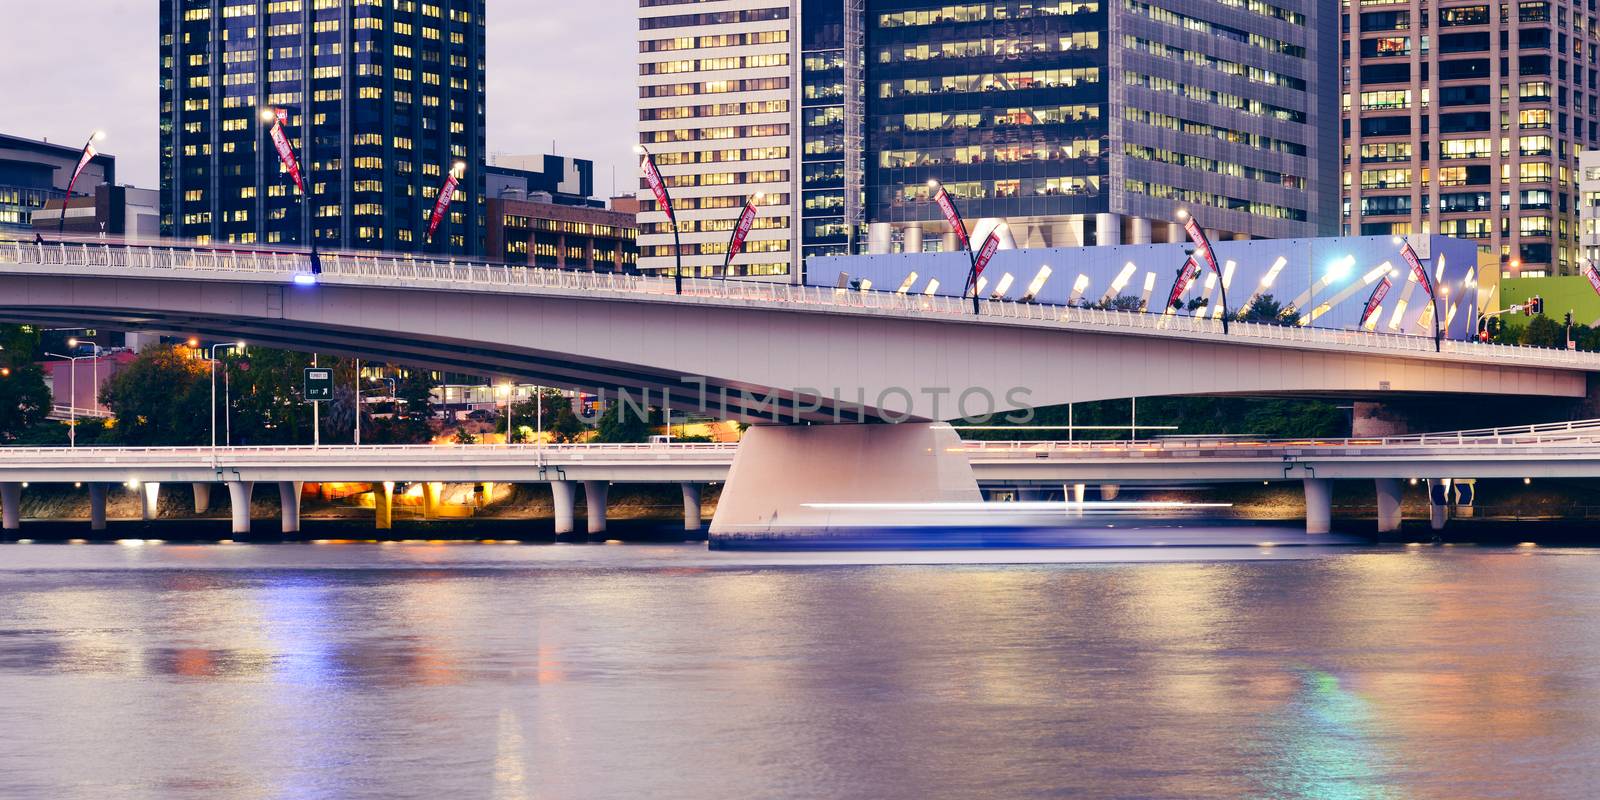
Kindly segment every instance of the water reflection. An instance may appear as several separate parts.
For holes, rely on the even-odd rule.
[[[1001,563],[915,565],[899,554],[714,555],[698,547],[351,547],[0,547],[0,795],[8,797],[854,797],[1575,797],[1600,780],[1600,716],[1588,701],[1600,687],[1600,555],[1546,551],[1395,550],[1320,557],[1132,563]]]

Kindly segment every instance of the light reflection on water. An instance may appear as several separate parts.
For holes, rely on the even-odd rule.
[[[34,546],[0,545],[0,796],[63,798],[493,797],[498,798],[776,797],[883,798],[1049,797],[1544,798],[1591,796],[1600,778],[1600,637],[1600,553],[1538,549],[1043,551],[964,553],[717,553],[700,546]]]

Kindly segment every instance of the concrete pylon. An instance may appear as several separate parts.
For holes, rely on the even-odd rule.
[[[1377,500],[1377,528],[1379,533],[1390,533],[1400,530],[1403,518],[1401,509],[1402,495],[1401,480],[1394,478],[1380,478],[1375,480]]]
[[[1331,529],[1331,479],[1308,478],[1303,481],[1306,511],[1305,516],[1307,534],[1322,534],[1329,533]]]
[[[151,521],[159,517],[159,500],[160,482],[145,482],[139,485],[141,517],[144,521]]]
[[[574,487],[572,481],[558,481],[551,481],[554,512],[554,526],[556,535],[571,534],[574,529]]]
[[[606,512],[609,481],[584,481],[584,490],[586,505],[586,525],[588,534],[600,534],[605,532],[607,527]]]
[[[701,506],[702,502],[700,485],[692,482],[685,482],[680,484],[682,492],[684,511],[684,530],[689,531],[699,531],[702,526]]]
[[[249,534],[251,530],[251,510],[250,506],[253,482],[247,481],[228,481],[226,484],[229,494],[232,525],[231,530],[234,535]]]
[[[1085,507],[1087,488],[1087,483],[1075,483],[1064,487],[1066,497],[1071,505],[1068,511],[1080,516],[1085,513]]]
[[[375,510],[375,527],[379,530],[392,530],[393,487],[395,483],[388,481],[372,484],[372,488]]]
[[[1450,483],[1449,479],[1428,479],[1428,491],[1430,507],[1430,526],[1432,530],[1438,531],[1444,529],[1449,517],[1449,499]]]
[[[437,518],[442,484],[438,482],[424,482],[422,485],[423,511],[424,520]]]
[[[20,529],[20,511],[22,486],[20,482],[5,482],[0,484],[0,518],[3,518],[3,529],[10,531]]]
[[[281,529],[284,534],[298,533],[300,529],[300,511],[303,482],[295,481],[280,481],[278,485],[280,497],[281,517]]]
[[[1109,501],[1114,500],[1120,495],[1120,485],[1112,483],[1104,483],[1100,485],[1100,497],[1102,501]]]
[[[202,514],[210,510],[211,492],[211,484],[203,482],[195,482],[192,484],[194,503],[194,510],[196,514]]]
[[[91,482],[88,484],[90,503],[90,512],[91,530],[98,531],[105,530],[107,526],[106,514],[108,486],[103,482]]]

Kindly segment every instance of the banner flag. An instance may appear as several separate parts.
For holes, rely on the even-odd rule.
[[[270,131],[270,135],[281,162],[289,172],[291,177],[301,194],[305,195],[305,188],[303,183],[299,166],[291,146],[283,129],[282,124],[286,116],[286,111],[282,109],[274,109],[274,120]]]
[[[662,177],[650,156],[646,155],[642,160],[641,168],[648,186],[652,191],[658,205],[666,214],[670,220],[675,221],[675,215]]]
[[[1386,276],[1379,282],[1370,295],[1357,328],[1364,328],[1369,319],[1379,308],[1392,286],[1391,280]]]
[[[431,240],[447,211],[459,182],[459,177],[453,169],[443,184],[433,210],[426,239]]]
[[[964,224],[954,205],[953,201],[945,189],[941,186],[935,196],[935,201],[948,223],[959,238],[964,249],[971,249],[970,240]]]

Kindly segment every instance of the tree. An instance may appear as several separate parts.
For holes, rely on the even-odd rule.
[[[0,441],[15,441],[46,421],[52,402],[50,393],[44,382],[43,371],[37,362],[40,356],[38,332],[30,326],[0,325],[0,388]]]
[[[1140,297],[1131,295],[1119,295],[1106,301],[1097,301],[1085,307],[1096,309],[1133,312],[1143,311],[1144,303]]]
[[[267,348],[252,348],[243,353],[230,353],[225,358],[232,415],[232,443],[245,445],[310,444],[312,409],[303,396],[304,369],[310,366],[311,355]]]
[[[461,427],[456,429],[452,442],[458,445],[469,445],[477,443],[477,437],[465,428]]]
[[[620,401],[616,401],[608,404],[598,421],[596,427],[596,435],[592,441],[599,443],[640,443],[648,441],[652,428],[651,420],[640,414],[637,408]],[[648,416],[654,418],[654,409],[650,409]]]
[[[1564,348],[1566,340],[1565,326],[1546,316],[1541,314],[1532,318],[1527,325],[1522,327],[1518,339],[1518,343],[1527,346],[1551,348]]]
[[[165,445],[202,444],[210,441],[211,400],[208,364],[204,359],[195,358],[189,349],[160,344],[147,347],[131,362],[104,384],[100,400],[117,418],[109,438],[119,443],[133,445]]]
[[[1256,298],[1249,308],[1240,310],[1235,317],[1238,321],[1289,326],[1298,326],[1301,322],[1301,314],[1292,306],[1284,307],[1272,294],[1262,294]]]
[[[556,389],[544,388],[541,392],[541,401],[531,399],[517,404],[514,413],[520,437],[523,426],[534,427],[530,423],[538,416],[543,414],[538,424],[554,442],[573,442],[590,429],[573,413],[572,400]]]

